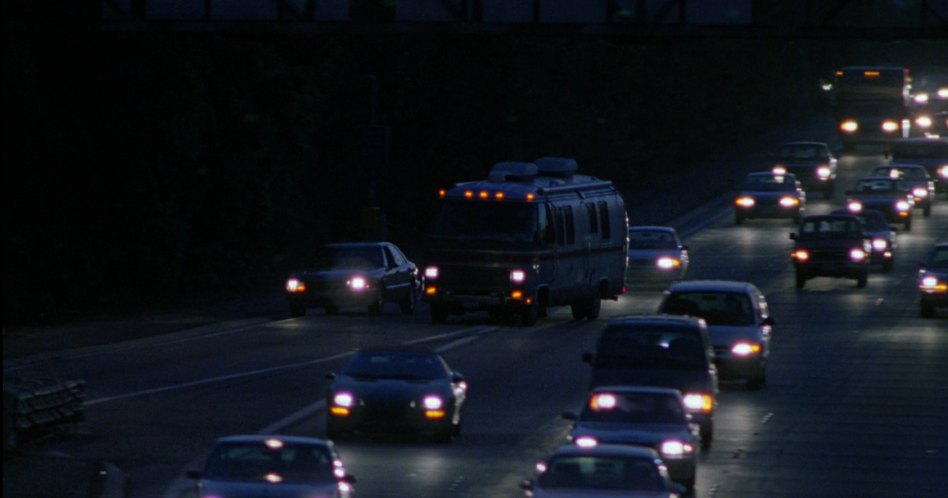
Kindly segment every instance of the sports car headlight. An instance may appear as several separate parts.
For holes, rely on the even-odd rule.
[[[863,204],[859,201],[851,201],[847,203],[847,208],[852,212],[857,213],[863,210]]]
[[[704,393],[686,393],[683,397],[687,411],[707,413],[713,409],[713,398],[710,394]]]
[[[296,278],[289,278],[286,283],[286,288],[287,292],[294,293],[301,293],[306,291],[306,285],[303,281]]]
[[[948,292],[948,282],[940,281],[936,275],[925,274],[919,281],[918,287],[920,291],[927,293],[944,293]]]
[[[872,240],[872,248],[877,251],[882,251],[888,248],[888,240],[881,238],[876,238]]]
[[[732,346],[731,353],[737,356],[745,357],[760,353],[762,347],[758,344],[749,342],[739,342]]]
[[[888,132],[894,132],[898,130],[899,126],[897,122],[891,120],[887,120],[883,122],[881,127],[883,131]]]
[[[862,248],[854,248],[849,251],[849,256],[851,260],[855,262],[860,262],[866,259],[866,251]]]
[[[928,128],[932,125],[932,121],[930,117],[922,115],[924,116],[918,116],[915,120],[916,125],[922,128]]]
[[[660,257],[656,262],[657,267],[664,270],[668,270],[672,269],[679,268],[681,263],[677,258],[665,256],[666,257]]]
[[[356,276],[347,281],[347,286],[351,289],[357,291],[361,291],[365,290],[369,288],[369,283],[364,277],[360,277]]]
[[[831,176],[832,170],[827,166],[819,166],[816,171],[817,176],[821,179],[825,180]]]
[[[805,249],[797,249],[791,253],[791,257],[796,260],[802,262],[806,262],[809,258],[809,252]]]
[[[923,187],[917,187],[913,189],[913,195],[916,197],[922,198],[923,197],[927,197],[928,193],[928,192],[927,188]]]
[[[797,198],[790,196],[785,196],[780,198],[779,204],[785,208],[792,208],[798,206],[800,202]]]
[[[676,440],[666,440],[661,443],[660,452],[663,457],[672,458],[678,458],[689,455],[694,454],[694,448],[692,444]]]
[[[840,130],[844,132],[851,133],[856,132],[859,127],[857,122],[853,120],[847,120],[840,123]]]
[[[747,208],[755,206],[755,198],[748,196],[740,196],[735,200],[735,204],[740,207],[744,207]]]

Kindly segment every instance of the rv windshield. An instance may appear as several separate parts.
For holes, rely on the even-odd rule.
[[[434,227],[433,238],[442,241],[473,242],[493,244],[513,244],[520,245],[537,243],[539,221],[537,204],[489,202],[445,201],[442,205]]]

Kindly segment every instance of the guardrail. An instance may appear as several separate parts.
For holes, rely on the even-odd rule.
[[[84,419],[83,404],[85,381],[80,379],[58,380],[48,379],[4,381],[3,411],[4,452],[15,450],[18,446],[24,442],[58,430],[74,430],[76,424]]]

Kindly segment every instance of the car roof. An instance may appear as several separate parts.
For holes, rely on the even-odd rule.
[[[630,226],[628,231],[660,231],[672,233],[676,232],[675,228],[667,226],[651,225],[637,225],[635,226]]]
[[[269,440],[275,439],[292,444],[304,444],[326,446],[331,445],[328,441],[317,438],[302,436],[275,434],[238,434],[220,437],[215,441],[219,444],[243,443],[253,444],[258,443],[262,444]]]
[[[702,319],[694,317],[678,315],[662,314],[631,314],[614,317],[607,322],[607,327],[617,326],[648,327],[663,326],[686,329],[693,329],[700,325]]]
[[[794,181],[796,178],[795,174],[789,172],[783,173],[775,173],[769,170],[767,171],[757,171],[748,173],[745,178],[754,177],[761,177],[765,176],[770,177],[785,177]]]
[[[355,353],[378,354],[421,354],[436,355],[437,353],[432,349],[424,346],[408,345],[392,345],[390,346],[376,346],[359,348]]]
[[[864,209],[860,211],[858,215],[850,212],[846,208],[842,208],[834,210],[830,213],[833,215],[842,215],[846,216],[867,217],[875,217],[885,219],[885,214],[878,210],[872,209]]]
[[[328,243],[323,245],[324,247],[341,248],[348,248],[371,247],[380,247],[389,244],[388,242],[375,241],[377,242],[342,242]]]
[[[581,447],[574,444],[563,444],[555,449],[552,456],[581,456],[586,455],[609,456],[621,456],[637,458],[646,458],[652,460],[659,458],[658,453],[652,448],[641,446],[613,444],[599,444],[593,447]]]
[[[911,163],[892,162],[882,165],[877,166],[873,169],[876,170],[885,168],[904,169],[926,169],[923,165]]]
[[[637,385],[603,385],[593,388],[590,392],[590,394],[603,392],[618,393],[630,393],[653,394],[673,395],[677,397],[682,396],[679,390],[672,388]]]
[[[803,222],[809,221],[829,219],[839,219],[843,218],[848,219],[854,219],[858,220],[858,216],[854,214],[849,213],[843,214],[844,213],[836,214],[835,212],[832,214],[808,215],[803,218]]]
[[[750,282],[726,280],[687,280],[673,283],[668,289],[668,292],[689,291],[707,291],[730,292],[749,292],[755,290],[756,286]]]
[[[785,142],[780,145],[780,147],[791,146],[807,146],[811,147],[813,146],[828,147],[828,144],[824,142],[812,141],[788,141],[790,142]]]

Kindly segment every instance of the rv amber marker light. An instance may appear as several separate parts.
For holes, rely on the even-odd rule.
[[[438,190],[438,194],[439,198],[445,198],[446,194],[446,190],[442,188]]]
[[[526,200],[529,202],[534,200],[535,198],[535,194],[533,193],[527,193],[526,196]]]
[[[874,71],[868,70],[870,71],[864,71],[864,76],[868,78],[872,78],[877,77],[880,75],[879,71]]]
[[[503,200],[505,196],[503,192],[499,191],[494,193],[496,194],[494,195],[495,199],[499,201]]]
[[[479,192],[479,198],[483,200],[485,200],[489,198],[489,192],[485,190]]]
[[[472,199],[473,197],[473,192],[469,190],[468,190],[464,192],[464,197],[467,199]]]

